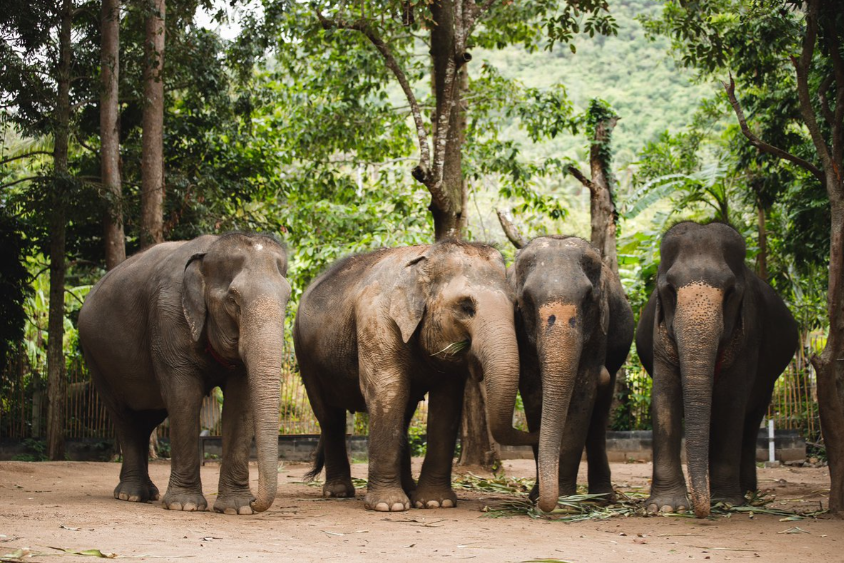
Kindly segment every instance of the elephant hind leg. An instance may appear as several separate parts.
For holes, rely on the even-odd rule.
[[[604,366],[601,376],[596,402],[592,414],[586,441],[586,447],[588,466],[588,490],[590,494],[606,494],[606,500],[614,501],[614,492],[611,479],[611,472],[607,457],[606,444],[606,430],[609,417],[616,377],[614,373],[612,377]]]
[[[322,411],[317,415],[321,428],[321,436],[314,469],[318,475],[320,466],[324,464],[325,470],[325,483],[323,487],[323,496],[330,497],[350,498],[355,496],[355,489],[351,480],[351,471],[347,452],[345,435],[346,425],[345,409],[340,408],[329,407],[320,409]]]
[[[113,492],[116,499],[134,502],[144,502],[158,500],[160,495],[157,487],[152,483],[148,473],[148,457],[150,436],[155,427],[165,419],[168,413],[164,410],[142,411],[125,410],[120,414],[113,417],[118,437],[122,449],[123,459],[120,475],[120,482]]]

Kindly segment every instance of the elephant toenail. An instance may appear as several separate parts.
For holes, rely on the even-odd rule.
[[[405,504],[396,502],[398,503],[393,503],[390,510],[396,512],[406,510],[407,508]]]
[[[170,504],[168,508],[172,510],[182,510],[182,506],[181,503],[177,502],[174,502]]]
[[[374,508],[377,511],[382,511],[384,512],[389,511],[389,507],[386,503],[382,502],[381,503],[377,503]]]
[[[687,512],[688,508],[686,506],[682,506],[682,505],[678,507],[677,512],[681,514],[685,514]]]
[[[118,498],[121,500],[128,500],[128,494],[126,493],[119,493]]]
[[[653,513],[655,513],[654,514],[658,512],[658,506],[655,504],[649,504],[647,508],[648,512]]]
[[[660,510],[665,513],[672,513],[674,512],[674,508],[672,506],[668,505],[663,505]]]
[[[238,513],[236,509],[232,507],[227,507],[226,509],[225,507],[224,513],[230,515],[235,515]]]
[[[248,515],[253,514],[253,511],[250,506],[243,506],[238,509],[238,514],[243,515]]]
[[[136,495],[132,495],[128,497],[128,501],[133,502],[139,502],[140,500],[140,496]]]
[[[195,511],[197,510],[197,506],[195,503],[189,502],[183,506],[183,510],[186,511]]]
[[[440,506],[438,501],[432,500],[426,502],[426,508],[437,508]]]
[[[422,502],[420,501],[416,501],[415,503],[415,507],[419,509],[425,508]]]
[[[450,508],[454,506],[454,502],[453,501],[449,499],[445,499],[444,501],[443,499],[441,506],[444,508]]]

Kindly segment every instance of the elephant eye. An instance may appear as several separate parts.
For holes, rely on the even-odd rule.
[[[476,311],[475,302],[470,298],[465,298],[460,300],[459,307],[461,312],[465,315],[469,317],[474,317]]]

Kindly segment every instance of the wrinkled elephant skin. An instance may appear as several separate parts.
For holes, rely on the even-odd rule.
[[[369,412],[369,478],[365,507],[377,511],[403,511],[409,508],[447,508],[457,505],[451,485],[452,462],[461,415],[464,386],[470,371],[482,374],[487,390],[487,416],[492,434],[500,443],[535,443],[535,437],[511,428],[518,385],[518,354],[513,318],[512,297],[506,282],[504,262],[499,252],[489,246],[448,240],[433,245],[386,249],[343,259],[309,285],[300,302],[294,329],[295,352],[310,401],[320,424],[321,434],[314,470],[309,474],[312,479],[325,467],[324,496],[354,497],[345,442],[346,411]],[[429,391],[428,447],[418,484],[412,479],[406,430],[417,405]]]
[[[201,488],[197,442],[200,433],[199,416],[202,400],[216,385],[221,387],[225,399],[222,418],[223,456],[218,493],[213,509],[228,514],[250,514],[268,509],[276,494],[278,450],[277,425],[285,309],[291,290],[286,278],[287,254],[278,242],[264,235],[233,233],[220,236],[203,236],[191,241],[162,243],[132,257],[108,273],[89,293],[79,316],[80,341],[95,384],[114,422],[123,455],[120,482],[113,493],[116,499],[142,502],[159,499],[159,492],[148,476],[147,455],[151,431],[170,415],[171,477],[163,502],[167,509],[192,511],[208,508]],[[249,488],[248,461],[253,435],[258,448],[259,490],[253,495]]]
[[[746,247],[741,235],[729,225],[714,223],[703,225],[684,221],[670,228],[663,238],[656,288],[640,317],[636,339],[637,350],[644,366],[653,379],[652,401],[654,465],[651,495],[647,502],[648,510],[669,512],[693,510],[698,517],[708,516],[712,501],[741,505],[746,492],[757,489],[755,458],[757,432],[765,414],[777,378],[787,366],[797,346],[797,324],[780,297],[745,265]],[[680,461],[683,427],[685,432],[689,479],[687,488]]]

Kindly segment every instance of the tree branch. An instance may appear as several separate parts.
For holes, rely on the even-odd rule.
[[[35,180],[43,178],[43,176],[37,175],[32,175],[34,176],[29,176],[18,179],[12,182],[0,185],[0,190],[8,188],[20,183],[27,181]]]
[[[38,155],[44,155],[51,156],[54,154],[50,151],[37,150],[22,154],[18,155],[4,159],[5,160],[0,160],[0,166],[7,164],[16,160]]]
[[[430,175],[430,150],[420,107],[406,76],[393,55],[389,47],[364,18],[349,23],[341,18],[333,19],[326,19],[319,10],[315,10],[318,19],[323,28],[327,30],[332,28],[354,30],[361,32],[365,35],[381,54],[385,61],[386,66],[390,69],[398,81],[409,103],[416,128],[420,153],[419,163],[413,171],[414,178],[427,185],[427,180]]]
[[[513,219],[509,211],[496,210],[497,215],[502,229],[510,242],[518,249],[522,248],[528,243],[528,238],[524,237],[516,225],[514,224]]]
[[[568,165],[565,169],[565,171],[575,177],[584,186],[591,192],[595,192],[597,188],[593,181],[585,176],[578,168],[573,165]]]
[[[466,30],[466,36],[470,35],[476,22],[482,16],[488,11],[497,0],[485,0],[481,6],[478,6],[474,0],[467,0],[466,4],[464,20],[464,26]]]
[[[761,151],[791,162],[803,168],[811,173],[822,182],[824,182],[824,175],[822,171],[811,163],[786,151],[764,142],[754,135],[752,131],[748,127],[744,113],[735,95],[735,84],[731,74],[729,83],[724,82],[722,83],[739,122],[740,127],[742,132],[752,145]]]
[[[800,111],[816,150],[820,158],[823,169],[828,171],[832,166],[830,152],[819,126],[811,102],[811,96],[809,90],[809,72],[816,42],[818,27],[818,0],[809,0],[806,15],[806,30],[803,39],[802,50],[799,58],[790,57],[795,67],[797,87]],[[825,183],[823,176],[819,176],[820,180]]]

